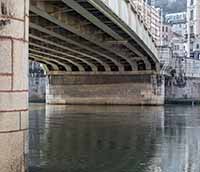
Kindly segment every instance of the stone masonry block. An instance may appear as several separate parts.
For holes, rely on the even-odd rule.
[[[27,41],[29,41],[29,17],[27,15],[25,18],[25,27],[26,25],[25,30],[25,36],[24,34],[25,38],[23,38]]]
[[[0,39],[0,73],[11,73],[12,60],[11,49],[11,40],[8,40]],[[0,32],[1,34],[1,30]]]
[[[20,19],[23,20],[24,18],[24,8],[20,8],[23,6],[24,6],[24,0],[0,0],[0,4],[2,5],[1,9],[3,9],[5,14],[3,15],[7,16]],[[1,10],[0,15],[2,12]]]
[[[25,15],[28,16],[29,16],[29,12],[30,0],[25,0]]]
[[[24,37],[24,22],[11,19],[5,19],[7,20],[6,24],[0,27],[0,35],[2,36],[11,37],[19,39],[23,39]]]
[[[11,88],[11,76],[0,76],[0,90],[10,90]]]
[[[149,79],[152,77],[148,76],[122,76],[120,77],[115,75],[111,76],[98,75],[98,78],[96,75],[90,76],[84,75],[86,76],[52,76],[51,81],[48,88],[46,98],[47,103],[52,104],[122,104],[139,105],[143,105],[164,104],[164,95],[154,95],[154,91],[158,91],[153,89],[151,81]],[[67,78],[71,80],[67,83],[60,82]]]
[[[24,155],[24,150],[23,131],[19,132],[7,133],[0,133],[0,168],[1,166],[0,171],[3,172],[14,172],[12,171],[19,172],[25,172],[23,167]]]
[[[20,41],[14,41],[14,53],[13,62],[14,67],[13,69],[14,73],[13,84],[13,89],[16,90],[26,90],[28,87],[28,81],[27,83],[28,77],[28,44],[24,42]]]
[[[28,111],[23,111],[25,112],[21,112],[21,129],[28,129],[28,117],[29,119]]]
[[[9,131],[18,130],[20,129],[20,119],[19,112],[12,112],[10,113],[0,113],[0,132],[5,132]]]
[[[24,158],[23,156],[24,160],[22,166],[22,172],[27,172],[28,167],[29,163],[28,164],[29,160],[28,162],[29,158],[28,160],[29,146],[29,131],[28,130],[24,130],[23,133],[24,141],[23,146],[24,144],[24,151],[23,149],[24,153],[23,151],[24,155]]]
[[[0,111],[9,111],[23,109],[27,109],[28,105],[28,93],[26,92],[19,92],[21,93],[15,92],[11,93],[10,91],[10,93],[6,93],[0,92]]]

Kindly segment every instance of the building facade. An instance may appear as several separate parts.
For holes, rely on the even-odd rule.
[[[184,37],[183,36],[178,34],[174,32],[173,33],[173,34],[171,42],[172,42],[171,44],[173,52],[173,57],[177,57],[184,58],[187,56],[186,45],[187,47],[187,42],[186,42]]]
[[[195,59],[200,57],[199,55],[200,49],[200,1],[198,0],[188,0],[187,3],[187,41],[188,41],[187,45],[188,57],[192,58],[196,58]]]
[[[185,35],[187,32],[187,13],[185,12],[179,12],[177,13],[173,13],[167,14],[165,15],[165,19],[166,23],[167,23],[171,24],[172,28],[172,32],[174,32],[182,36],[186,36]]]
[[[172,28],[171,24],[166,23],[162,23],[161,32],[161,39],[160,37],[161,41],[161,46],[169,46],[170,47],[171,42],[173,34],[172,32]]]
[[[186,51],[187,43],[187,39],[186,41],[185,36],[187,33],[187,13],[185,12],[177,12],[179,13],[174,13],[166,14],[164,18],[165,23],[167,23],[165,26],[163,34],[164,38],[162,37],[163,42],[164,44],[168,44],[168,46],[170,46],[173,52],[173,56],[176,57],[184,57],[187,55]],[[169,39],[167,40],[166,41],[166,36]],[[168,28],[168,32],[166,33],[167,28]]]
[[[138,14],[140,18],[151,35],[157,46],[160,46],[161,42],[160,43],[161,27],[161,20],[160,9],[155,7],[151,6],[151,0],[131,0],[131,5],[132,3],[134,7],[138,13]]]

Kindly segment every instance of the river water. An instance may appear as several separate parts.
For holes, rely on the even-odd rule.
[[[180,106],[152,107],[118,106],[54,106],[39,104],[32,104],[30,107],[29,166],[29,172],[200,172],[200,107]]]

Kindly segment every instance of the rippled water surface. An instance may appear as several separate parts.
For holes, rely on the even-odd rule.
[[[32,104],[30,107],[30,135],[29,166],[30,172],[200,172],[200,107],[180,106],[154,107],[108,106],[47,106],[40,104]]]

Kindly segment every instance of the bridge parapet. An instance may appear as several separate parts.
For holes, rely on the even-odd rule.
[[[159,10],[144,4],[144,2],[139,0],[100,0],[109,8],[125,23],[129,26],[129,30],[130,28],[138,37],[152,52],[157,58],[159,60],[158,54],[156,46],[159,45],[160,35],[160,23],[161,19],[159,14]]]

